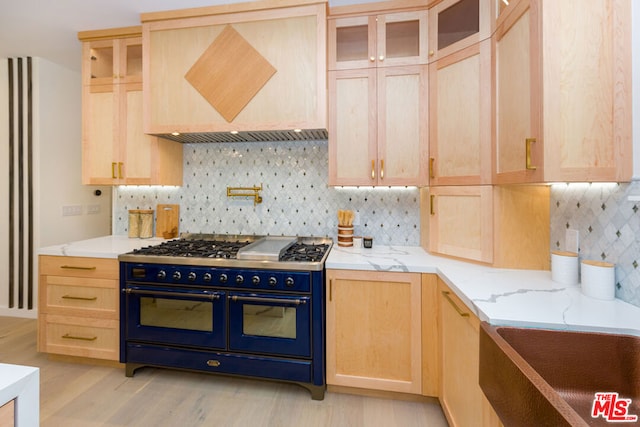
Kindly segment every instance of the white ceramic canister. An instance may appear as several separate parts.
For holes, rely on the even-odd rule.
[[[613,300],[615,297],[615,264],[600,261],[584,260],[581,264],[581,288],[584,295],[601,300]]]
[[[577,285],[579,281],[579,263],[578,254],[574,252],[567,252],[555,251],[551,253],[551,276],[553,281],[559,283],[567,285]]]

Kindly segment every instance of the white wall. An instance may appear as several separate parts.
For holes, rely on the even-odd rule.
[[[36,155],[37,161],[35,166],[39,177],[39,192],[36,209],[39,213],[36,247],[42,247],[111,234],[111,187],[85,186],[81,184],[81,74],[40,58],[36,58],[34,75],[37,85],[35,105],[39,106],[36,118],[35,135],[39,151]],[[82,205],[82,216],[62,216],[62,208],[66,205]],[[87,214],[88,205],[100,205],[100,214]],[[95,189],[100,189],[103,194],[98,197],[94,195]]]

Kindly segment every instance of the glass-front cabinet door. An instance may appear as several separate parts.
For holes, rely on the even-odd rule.
[[[491,33],[491,11],[492,5],[491,0],[444,0],[429,10],[429,61],[433,61],[474,44],[489,37]]]
[[[389,66],[425,64],[427,60],[428,45],[427,40],[427,32],[428,12],[424,11],[418,11],[404,12],[329,19],[329,69],[333,70],[367,68]]]
[[[128,37],[126,38],[104,40],[97,40],[85,43],[83,47],[84,51],[83,59],[89,72],[84,73],[84,85],[106,85],[128,83],[138,83],[142,81],[142,37]]]

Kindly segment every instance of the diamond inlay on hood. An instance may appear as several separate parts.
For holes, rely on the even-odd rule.
[[[186,80],[229,122],[233,120],[277,71],[268,61],[231,26],[227,25],[213,42],[185,75]]]

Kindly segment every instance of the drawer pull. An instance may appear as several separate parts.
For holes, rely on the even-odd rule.
[[[221,363],[217,360],[209,360],[205,363],[209,366],[212,367],[219,367]]]
[[[454,308],[458,314],[462,317],[469,317],[469,313],[464,311],[459,308],[457,304],[453,300],[449,294],[451,293],[447,291],[442,291],[442,294],[449,302]]]
[[[74,336],[69,334],[66,334],[61,337],[64,339],[69,339],[87,341],[95,341],[97,338],[97,336],[89,337]]]
[[[93,301],[97,300],[97,297],[83,297],[68,295],[64,295],[60,298],[65,299],[75,300],[88,301]]]
[[[59,268],[65,269],[80,270],[96,270],[96,268],[95,266],[91,267],[75,266],[69,265],[63,265]]]

